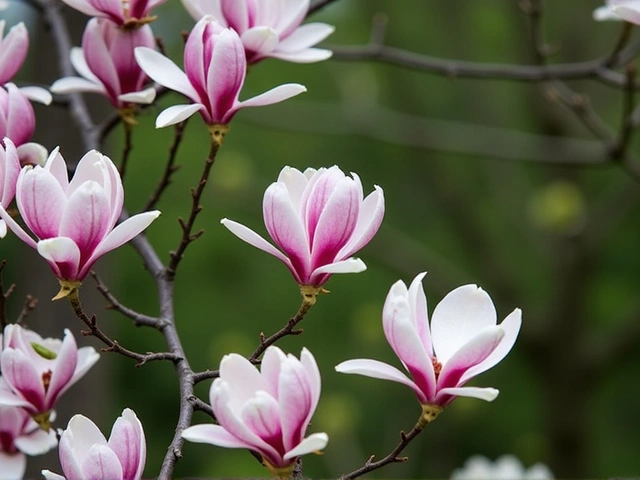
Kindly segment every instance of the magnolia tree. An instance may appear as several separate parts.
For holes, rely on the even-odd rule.
[[[212,368],[199,372],[189,365],[190,348],[179,336],[180,312],[174,310],[176,274],[190,245],[201,236],[196,220],[208,212],[202,199],[217,157],[224,157],[225,136],[233,134],[233,121],[243,108],[298,101],[295,97],[308,90],[303,84],[285,83],[249,99],[242,91],[246,76],[262,74],[254,65],[265,60],[306,64],[328,60],[333,51],[316,46],[334,32],[333,26],[306,20],[332,0],[182,0],[195,25],[184,39],[184,57],[170,60],[153,31],[156,9],[164,0],[128,0],[23,0],[48,22],[52,42],[61,58],[60,77],[46,89],[29,82],[12,83],[29,53],[29,33],[24,23],[0,24],[0,237],[32,247],[23,254],[41,256],[60,286],[52,301],[67,302],[76,318],[60,328],[62,338],[44,338],[26,324],[24,312],[14,322],[2,311],[3,332],[0,338],[0,479],[23,479],[28,458],[58,447],[59,461],[41,472],[46,479],[140,479],[143,475],[171,479],[186,441],[246,451],[274,478],[303,478],[306,463],[331,446],[330,439],[313,417],[323,393],[321,372],[312,351],[306,347],[298,325],[318,301],[333,301],[324,295],[333,275],[364,272],[367,265],[356,256],[379,232],[385,213],[385,196],[381,186],[364,184],[356,173],[346,173],[337,165],[313,165],[301,170],[286,165],[264,192],[262,207],[265,227],[224,218],[221,222],[236,238],[277,258],[285,265],[300,290],[301,304],[294,316],[272,334],[261,333],[257,348],[247,357],[231,350]],[[413,427],[401,433],[396,448],[354,461],[353,469],[340,477],[349,480],[405,459],[402,451],[459,396],[492,402],[499,395],[497,388],[472,386],[468,383],[503,360],[515,345],[523,322],[520,308],[498,315],[490,294],[475,284],[461,285],[445,295],[429,315],[423,283],[425,273],[390,284],[379,321],[368,328],[381,330],[397,358],[392,363],[358,358],[357,350],[334,356],[335,371],[404,384],[415,393],[417,419]],[[144,416],[124,403],[107,439],[105,427],[78,413],[69,419],[55,416],[60,397],[73,395],[73,384],[90,375],[92,366],[119,354],[142,366],[154,362],[172,363],[179,386],[179,412],[159,471],[144,470],[147,457]],[[408,67],[452,75],[552,82],[555,94],[587,122],[594,120],[561,81],[562,77],[595,76],[629,91],[636,89],[632,71],[621,74],[614,70],[630,61],[626,45],[631,22],[640,22],[640,1],[611,0],[594,12],[594,18],[625,21],[621,40],[605,62],[547,66],[541,44],[534,44],[538,64],[525,67],[440,62],[383,46],[380,24],[367,48],[335,49],[335,56],[344,59],[376,58]],[[160,216],[186,121],[190,118],[208,132],[208,143],[197,146],[208,154],[190,195],[191,211],[179,220],[180,243],[168,254],[155,248],[144,234]],[[134,214],[126,208],[123,179],[136,125],[153,114],[156,128],[176,131],[168,165],[144,210]],[[119,302],[92,269],[96,261],[129,242],[156,285],[159,315],[147,315]],[[138,353],[115,340],[98,316],[86,312],[81,301],[86,290],[93,288],[91,274],[110,306],[142,328],[159,330],[166,345],[160,352]],[[64,145],[42,145],[31,141],[37,120],[31,102],[52,103],[69,111],[69,119],[81,132],[87,151],[79,158],[63,158]],[[626,157],[632,113],[618,138],[612,138],[607,157],[638,179],[639,168]],[[80,47],[71,46],[65,12],[70,7],[88,16]],[[125,133],[122,162],[116,167],[105,144],[110,131],[120,123]],[[86,105],[99,96],[105,97],[113,109],[107,118],[95,122]],[[84,325],[82,333],[103,342],[102,355],[92,347],[77,347],[78,320]],[[155,115],[154,103],[173,91],[182,99]],[[535,30],[540,14],[538,1],[521,2]],[[295,336],[299,346],[291,353],[275,345],[286,336]],[[494,475],[483,459],[467,465],[482,475]],[[497,469],[525,476],[509,457]],[[208,398],[198,398],[193,387],[210,382]],[[551,474],[541,466],[529,477],[548,478]],[[193,422],[196,410],[210,416],[206,423]],[[457,478],[478,478],[467,472],[456,472]],[[11,291],[2,291],[2,309]],[[14,8],[11,2],[0,4],[3,9]]]

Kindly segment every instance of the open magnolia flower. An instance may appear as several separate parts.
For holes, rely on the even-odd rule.
[[[74,415],[60,438],[59,451],[60,462],[64,474],[68,480],[141,480],[146,460],[146,442],[142,425],[133,410],[126,408],[114,424],[108,441],[93,422],[89,419],[82,415]],[[41,472],[47,480],[66,480],[63,476],[53,473],[47,470]]]
[[[594,19],[599,21],[606,20],[621,20],[640,25],[640,0],[605,0],[605,5],[601,6],[594,10],[593,15]]]
[[[149,15],[152,9],[165,2],[167,0],[62,0],[69,6],[91,17],[100,17],[109,19],[120,26],[124,26],[130,28],[134,28],[153,21],[156,18]]]
[[[239,34],[245,50],[248,63],[252,64],[268,57],[294,62],[305,63],[316,62],[328,59],[333,53],[328,49],[310,48],[328,37],[334,30],[333,26],[322,23],[312,23],[300,26],[307,14],[310,4],[309,0],[274,1],[270,0],[183,0],[186,10],[197,20],[206,15],[211,15],[221,24],[234,30]]]
[[[489,479],[496,480],[553,480],[554,476],[547,466],[541,463],[536,464],[527,469],[518,458],[512,455],[504,455],[500,457],[494,462],[483,456],[479,455],[474,455],[465,462],[464,467],[454,471],[451,477],[452,480],[485,480]]]
[[[0,143],[0,205],[7,208],[15,196],[16,184],[21,169],[20,162],[16,148],[12,141],[8,138],[3,138],[4,146]],[[5,220],[0,219],[0,238],[5,238],[7,231]]]
[[[82,48],[72,48],[70,57],[72,64],[81,77],[65,77],[54,82],[51,87],[52,93],[63,94],[77,92],[93,92],[106,96],[115,107],[121,109],[129,103],[150,104],[155,98],[155,88],[142,89],[148,78],[138,65],[134,56],[134,48],[143,46],[151,48],[155,47],[155,39],[149,24],[133,30],[124,30],[111,21],[103,18],[93,18],[88,22],[83,35]]]
[[[294,168],[286,167],[281,171],[277,181],[269,186],[264,194],[263,207],[265,225],[272,239],[284,253],[275,248],[262,237],[245,226],[224,218],[221,223],[242,240],[280,259],[290,270],[298,284],[318,287],[323,285],[333,273],[354,273],[363,271],[367,268],[362,261],[351,256],[366,245],[378,231],[384,215],[384,197],[382,189],[376,185],[374,191],[363,199],[363,189],[359,177],[355,174],[348,178],[337,166],[317,170],[310,168],[303,173]]]
[[[425,272],[415,278],[409,288],[401,281],[396,282],[390,289],[383,308],[383,326],[385,335],[392,348],[410,374],[412,379],[393,366],[376,360],[360,359],[345,361],[335,367],[339,373],[358,374],[405,384],[413,389],[421,404],[444,407],[458,396],[473,397],[488,401],[494,400],[500,391],[492,388],[464,387],[469,380],[494,366],[508,354],[515,342],[521,326],[521,309],[515,309],[500,325],[496,325],[497,318],[495,308],[488,294],[476,285],[464,285],[447,294],[436,307],[429,326],[426,299],[421,283]]]
[[[66,163],[56,148],[49,157],[44,167],[24,168],[17,181],[16,198],[18,209],[25,223],[36,236],[37,241],[30,237],[0,205],[0,215],[14,234],[37,251],[46,259],[58,279],[72,282],[83,280],[94,263],[103,255],[127,242],[147,228],[160,215],[159,211],[145,212],[131,217],[115,227],[122,210],[124,197],[122,184],[118,170],[109,158],[92,149],[78,163],[73,179],[69,182]]]
[[[136,48],[135,53],[137,61],[146,74],[159,84],[183,94],[193,102],[191,105],[175,105],[164,110],[156,119],[156,127],[160,128],[180,122],[199,111],[206,123],[210,125],[218,124],[227,125],[238,110],[248,107],[264,106],[280,102],[306,91],[304,86],[297,84],[284,84],[250,99],[239,102],[239,95],[245,80],[247,64],[241,40],[237,33],[231,29],[222,27],[210,16],[205,16],[195,25],[188,38],[184,53],[184,72],[170,59],[151,49],[142,47]]]
[[[48,338],[44,339],[34,332],[18,325],[10,324],[5,327],[4,336],[0,338],[0,368],[2,375],[0,379],[0,404],[21,407],[32,415],[43,429],[48,429],[49,415],[60,396],[83,376],[99,360],[99,355],[92,346],[78,349],[74,336],[69,330],[65,330],[64,340]]]
[[[211,406],[219,425],[206,424],[189,427],[183,431],[182,437],[192,442],[207,443],[228,448],[247,448],[260,454],[266,466],[276,475],[291,472],[298,456],[322,450],[329,442],[326,433],[315,433],[305,438],[305,433],[318,403],[321,386],[320,374],[314,356],[304,347],[299,360],[291,354],[285,355],[278,347],[272,346],[266,350],[261,363],[261,373],[245,358],[237,354],[225,355],[221,362],[219,378],[215,379],[210,390]]]
[[[23,408],[12,406],[6,406],[0,405],[0,477],[4,480],[22,480],[26,469],[26,455],[42,455],[58,445],[53,429],[48,433],[41,429],[38,425]]]
[[[5,20],[0,20],[0,86],[11,80],[21,67],[27,55],[29,44],[28,32],[23,22],[21,22],[11,28],[5,37],[4,32],[6,24]]]

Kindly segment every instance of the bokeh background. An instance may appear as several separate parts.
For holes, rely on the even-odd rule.
[[[420,271],[429,271],[424,284],[431,310],[450,289],[473,282],[490,292],[502,319],[517,306],[524,310],[521,337],[505,361],[473,381],[473,385],[498,387],[502,394],[492,403],[459,398],[405,450],[411,460],[373,473],[369,478],[446,478],[473,453],[494,458],[512,452],[527,465],[543,461],[561,478],[639,475],[640,324],[639,185],[617,166],[562,166],[606,154],[575,116],[545,94],[544,84],[448,78],[374,62],[333,60],[304,66],[269,60],[252,67],[243,92],[243,99],[285,82],[303,82],[309,92],[281,105],[242,111],[233,121],[203,199],[204,210],[197,223],[206,233],[188,249],[176,281],[176,316],[182,339],[194,370],[216,368],[225,353],[251,354],[261,334],[277,331],[299,307],[299,292],[287,269],[274,258],[239,241],[218,223],[223,216],[265,233],[260,207],[263,193],[285,165],[301,168],[337,165],[360,176],[367,193],[378,184],[385,190],[387,213],[379,234],[360,254],[369,270],[357,275],[334,275],[327,285],[332,294],[321,297],[302,324],[305,334],[280,341],[282,349],[297,354],[304,345],[314,353],[323,375],[323,393],[309,432],[326,431],[331,441],[321,457],[305,457],[305,473],[314,478],[332,478],[361,466],[371,454],[386,455],[421,413],[413,393],[403,385],[334,373],[334,365],[349,358],[375,358],[400,366],[382,334],[381,309],[390,285],[400,278],[408,283]],[[386,16],[386,44],[442,58],[524,64],[533,62],[525,15],[514,0],[337,0],[312,18],[337,26],[327,45],[367,44],[374,16]],[[106,431],[125,406],[135,409],[144,424],[148,442],[147,476],[156,475],[172,436],[178,410],[177,383],[171,364],[153,363],[137,370],[128,359],[105,354],[94,372],[68,393],[60,414],[61,426],[76,412],[86,413]],[[554,52],[550,62],[583,61],[611,52],[622,24],[593,22],[591,15],[599,0],[546,2],[545,30]],[[19,283],[9,309],[16,315],[26,292],[41,298],[29,325],[57,337],[66,326],[78,335],[81,327],[66,305],[49,304],[58,284],[38,256],[11,237],[1,243],[9,262],[5,279]],[[163,213],[147,233],[164,259],[179,242],[178,217],[189,213],[189,189],[197,181],[208,150],[208,137],[199,117],[188,123],[177,161],[181,166],[159,206]],[[132,156],[125,181],[127,208],[134,212],[143,206],[162,174],[173,132],[152,128],[156,114],[180,98],[170,93],[142,116],[134,132]],[[131,247],[124,247],[97,263],[96,269],[123,304],[152,315],[157,313],[155,286]],[[222,477],[265,476],[265,472],[248,453],[186,443],[175,477]],[[164,350],[162,335],[105,310],[89,279],[83,289],[87,309],[97,312],[102,327],[129,348],[145,352]],[[58,78],[50,39],[34,11],[12,9],[2,15],[28,15],[32,48],[18,80],[48,84]],[[39,124],[35,139],[50,148],[59,144],[66,159],[79,159],[83,152],[78,133],[61,107],[36,108]],[[177,0],[170,0],[158,10],[155,28],[171,57],[181,64],[182,31],[194,25]],[[620,128],[622,92],[590,80],[578,80],[569,85],[586,96],[612,129]],[[118,164],[122,150],[122,126],[117,127],[103,148]],[[85,18],[68,10],[75,44],[79,46]],[[32,477],[44,465],[59,472],[56,452],[30,465]],[[110,114],[106,99],[90,97],[96,120]],[[196,390],[206,400],[210,382],[203,382]],[[208,420],[198,413],[196,423]]]

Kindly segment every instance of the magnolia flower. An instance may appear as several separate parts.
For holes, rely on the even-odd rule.
[[[241,39],[236,32],[228,28],[222,28],[211,16],[205,16],[195,26],[190,34],[185,47],[184,58],[185,73],[168,58],[153,50],[142,47],[136,48],[135,55],[140,66],[148,76],[158,83],[187,96],[194,103],[190,105],[175,105],[164,110],[156,119],[156,127],[160,128],[180,122],[199,111],[207,124],[228,124],[237,111],[243,108],[268,105],[282,101],[306,91],[304,86],[297,84],[285,84],[250,99],[239,102],[239,94],[244,82],[247,65]]]
[[[512,455],[504,455],[500,457],[494,462],[480,455],[475,455],[467,459],[463,468],[455,470],[450,478],[453,480],[485,480],[489,479],[496,480],[553,480],[554,476],[545,464],[538,463],[527,469],[523,465],[518,458]]]
[[[0,138],[8,137],[15,145],[22,164],[36,164],[42,162],[46,158],[47,152],[44,147],[36,143],[28,142],[35,130],[35,115],[29,99],[48,104],[52,100],[49,92],[38,87],[24,87],[20,89],[12,82],[0,87]]]
[[[621,20],[640,25],[640,0],[605,0],[605,5],[602,6],[595,9],[593,13],[593,18],[598,21],[609,20]]]
[[[83,376],[99,360],[99,355],[92,346],[78,349],[73,335],[67,328],[63,340],[48,338],[44,339],[39,335],[18,325],[10,324],[5,327],[4,336],[1,340],[0,369],[2,373],[0,380],[0,405],[6,405],[22,407],[37,420],[43,429],[48,429],[49,415],[59,397]]]
[[[310,48],[327,37],[335,30],[333,26],[322,23],[312,23],[300,26],[307,14],[310,2],[306,0],[275,1],[271,0],[182,0],[185,7],[194,19],[198,20],[205,15],[211,15],[223,26],[232,28],[240,35],[245,50],[248,63],[252,64],[269,57],[295,62],[304,63],[316,62],[328,59],[332,54],[331,50]]]
[[[4,148],[0,143],[0,205],[7,208],[15,196],[16,185],[21,166],[17,151],[12,141],[8,138],[4,138]],[[0,219],[0,239],[5,237],[7,230],[6,223]]]
[[[127,102],[149,104],[155,99],[155,88],[142,89],[147,77],[138,65],[134,57],[134,48],[141,46],[153,48],[155,44],[155,39],[149,24],[133,30],[124,30],[111,21],[103,18],[93,18],[88,22],[83,35],[82,48],[72,48],[70,57],[73,66],[82,77],[67,77],[57,80],[51,87],[51,91],[58,94],[78,92],[93,92],[105,95],[116,108],[126,107]]]
[[[375,360],[360,359],[346,361],[336,366],[337,372],[362,375],[402,383],[412,388],[423,405],[447,406],[457,396],[473,397],[488,401],[494,400],[500,392],[493,388],[463,387],[468,380],[498,364],[508,353],[514,344],[521,325],[521,309],[515,309],[500,325],[496,325],[496,311],[489,295],[476,285],[467,285],[453,289],[436,307],[429,327],[426,299],[421,282],[426,273],[421,273],[414,279],[408,290],[403,281],[398,281],[391,287],[383,308],[383,325],[385,336],[394,351],[411,375],[413,381],[395,367]]]
[[[120,26],[131,27],[137,27],[156,19],[150,16],[150,11],[157,6],[165,2],[167,0],[62,0],[69,6],[91,17],[100,17],[109,19]]]
[[[24,63],[28,51],[29,43],[28,32],[23,22],[16,25],[11,28],[6,36],[4,36],[4,31],[6,23],[5,20],[0,20],[0,86],[11,80]]]
[[[48,158],[44,167],[25,168],[21,172],[17,181],[16,198],[18,209],[25,223],[38,239],[32,239],[0,205],[0,215],[15,234],[47,260],[54,273],[60,280],[82,281],[99,257],[127,242],[147,228],[159,215],[160,211],[151,211],[132,216],[114,228],[122,211],[124,195],[122,184],[118,170],[109,158],[92,149],[78,163],[73,179],[69,182],[66,163],[56,148]]]
[[[26,455],[39,455],[45,453],[58,445],[54,430],[48,433],[41,429],[25,410],[19,407],[0,405],[0,477],[4,480],[22,480],[26,469]]]
[[[359,177],[353,173],[351,178],[347,176],[336,166],[317,170],[310,168],[303,173],[294,168],[286,167],[281,171],[277,181],[267,188],[263,202],[264,221],[269,235],[284,254],[275,248],[261,236],[243,225],[225,218],[221,223],[242,240],[276,257],[288,267],[299,285],[322,286],[333,273],[357,273],[365,270],[366,266],[362,261],[351,256],[366,245],[376,233],[382,221],[384,213],[384,197],[382,189],[376,185],[374,191],[363,199],[363,189]]]
[[[64,475],[70,480],[82,479],[101,480],[139,480],[142,476],[146,460],[146,444],[144,432],[140,422],[133,410],[126,408],[114,424],[108,441],[93,422],[84,416],[79,414],[72,417],[67,427],[60,438],[59,451],[60,461]],[[66,480],[63,476],[53,473],[47,470],[41,472],[47,480]]]
[[[260,372],[245,358],[237,354],[224,355],[220,365],[220,376],[214,381],[210,390],[210,399],[212,408],[219,425],[204,424],[190,427],[183,431],[182,438],[193,442],[206,443],[228,448],[247,448],[260,454],[266,466],[274,473],[283,473],[292,469],[298,456],[321,450],[326,446],[329,437],[324,433],[315,433],[305,438],[305,432],[318,403],[321,386],[320,374],[314,356],[304,347],[299,360],[291,354],[285,355],[278,347],[272,346],[265,351]]]

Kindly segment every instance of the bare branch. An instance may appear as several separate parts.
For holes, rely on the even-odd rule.
[[[3,279],[3,271],[7,264],[6,258],[0,262],[0,331],[3,331],[8,322],[6,310],[6,301],[13,291],[15,287],[15,284],[11,284],[7,290],[5,291]]]

